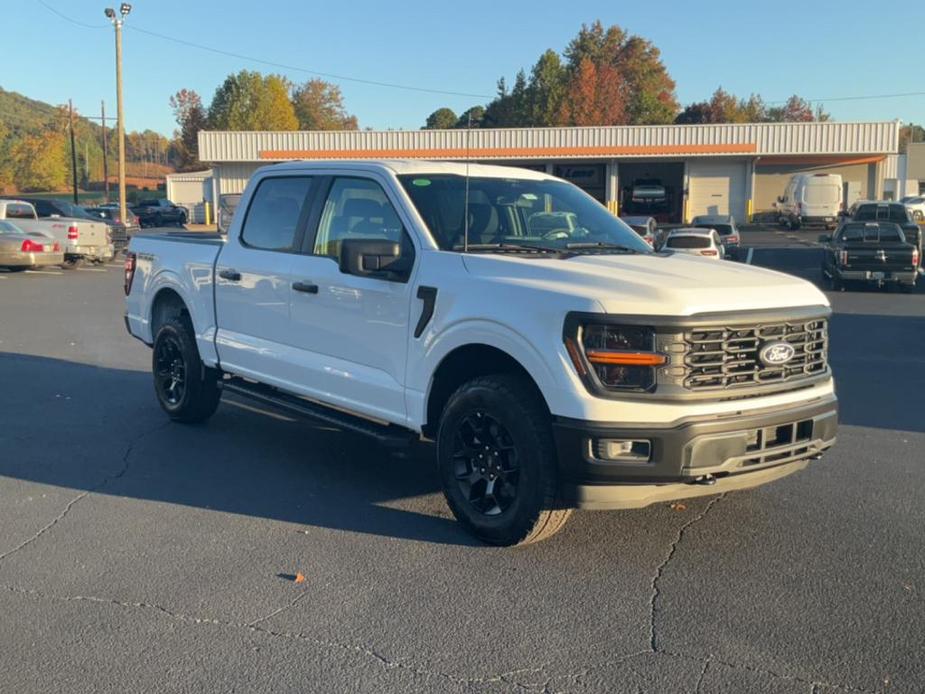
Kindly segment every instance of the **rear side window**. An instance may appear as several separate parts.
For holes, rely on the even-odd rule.
[[[34,214],[33,210],[30,206],[16,203],[9,203],[6,207],[6,217],[9,219],[34,219]]]
[[[295,249],[299,221],[312,183],[312,177],[273,177],[261,181],[250,203],[241,234],[241,240],[247,246],[258,249],[276,251],[291,251]]]
[[[668,248],[685,249],[694,249],[709,248],[711,245],[711,239],[707,237],[697,236],[677,236],[669,238],[666,244]]]

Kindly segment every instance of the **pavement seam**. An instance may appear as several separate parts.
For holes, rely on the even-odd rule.
[[[659,585],[665,570],[675,555],[678,547],[688,529],[703,519],[718,501],[724,498],[726,494],[722,494],[711,499],[700,513],[682,525],[679,529],[676,537],[670,546],[666,557],[657,568],[651,583],[649,633],[649,642],[650,652],[659,653],[657,626],[657,615],[659,611],[658,603],[661,593]]]
[[[100,482],[89,489],[82,492],[68,502],[62,511],[48,523],[14,548],[0,555],[0,563],[4,560],[35,542],[65,518],[76,504],[91,494],[103,489],[107,484],[124,476],[130,467],[130,457],[136,445],[145,437],[163,428],[167,424],[161,424],[156,427],[141,433],[130,441],[122,456],[122,467],[115,473],[104,477]]]

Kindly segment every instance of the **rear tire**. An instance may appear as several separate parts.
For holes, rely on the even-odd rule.
[[[71,259],[66,259],[61,265],[62,269],[71,270],[77,269],[82,266],[84,262],[84,258],[73,258]]]
[[[152,370],[156,397],[162,408],[172,420],[187,423],[201,422],[209,418],[217,409],[221,394],[218,384],[218,372],[205,366],[202,362],[195,341],[193,329],[188,317],[175,315],[167,319],[158,329],[152,352]]]
[[[507,373],[476,378],[462,385],[450,398],[441,418],[437,439],[438,466],[447,502],[458,521],[471,533],[486,543],[505,546],[532,543],[550,537],[561,529],[573,510],[557,508],[557,463],[549,416],[534,387],[525,378]]]

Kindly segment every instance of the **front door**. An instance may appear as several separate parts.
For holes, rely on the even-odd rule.
[[[298,373],[290,376],[298,382],[301,394],[371,417],[397,423],[408,421],[403,393],[412,299],[409,277],[404,280],[346,274],[339,269],[340,242],[347,239],[377,239],[402,243],[402,256],[414,257],[414,246],[383,186],[374,179],[358,176],[339,176],[330,179],[318,213],[317,229],[313,237],[306,236],[305,253],[294,258],[291,275],[294,289],[290,298],[291,343],[299,353]]]
[[[265,177],[259,184],[249,204],[239,233],[227,241],[219,256],[215,279],[216,347],[221,365],[224,370],[278,386],[285,386],[286,363],[293,360],[292,350],[287,348],[292,263],[301,244],[308,211],[308,201],[313,179],[307,176]]]

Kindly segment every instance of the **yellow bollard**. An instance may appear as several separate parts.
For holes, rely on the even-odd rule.
[[[209,226],[211,222],[210,215],[210,205],[208,201],[204,202],[204,207],[205,225]]]
[[[753,214],[753,203],[752,199],[747,199],[747,222],[752,224]]]

